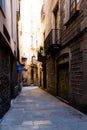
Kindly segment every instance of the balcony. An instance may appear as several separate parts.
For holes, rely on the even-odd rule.
[[[44,50],[46,54],[53,54],[57,53],[60,47],[60,30],[58,29],[51,29],[51,30],[48,35],[44,42]]]
[[[44,63],[46,59],[46,56],[42,55],[39,51],[38,56],[38,60],[39,62],[43,62]]]
[[[38,50],[38,51],[37,55],[38,59],[39,62],[43,62],[44,63],[46,59],[46,56],[44,54],[43,46],[40,46]]]

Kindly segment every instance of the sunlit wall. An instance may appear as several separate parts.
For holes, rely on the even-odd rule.
[[[37,57],[36,53],[37,43],[37,28],[40,21],[40,12],[43,0],[22,0],[21,4],[20,17],[22,32],[21,41],[20,45],[21,43],[20,47],[21,45],[21,50],[22,56],[23,54],[25,58],[26,56],[28,60],[27,61],[28,66],[31,62],[31,58],[34,54],[35,57]]]

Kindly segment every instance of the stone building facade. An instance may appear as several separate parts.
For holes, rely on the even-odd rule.
[[[37,55],[37,47],[38,49],[37,43],[38,27],[39,15],[39,11],[41,7],[42,0],[38,0],[38,1],[39,2],[30,0],[28,1],[26,0],[27,1],[23,0],[20,0],[20,12],[19,29],[19,45],[21,49],[20,50],[20,60],[23,65],[24,63],[24,67],[23,74],[24,80],[23,85],[27,86],[30,85],[38,85],[38,72]],[[27,5],[26,3],[27,2]]]
[[[69,3],[72,2],[72,1],[68,0],[45,0],[45,22],[44,20],[45,28],[45,32],[44,49],[46,56],[46,74],[47,90],[52,94],[58,97],[63,100],[67,101],[69,103],[73,106],[85,112],[87,112],[87,84],[87,66],[86,68],[87,62],[87,21],[87,1],[85,0],[73,0],[73,1],[73,3]]]
[[[37,51],[38,59],[38,86],[44,89],[46,89],[46,57],[44,51],[44,43],[43,45],[45,38],[45,0],[42,1],[42,6],[41,10],[40,15],[41,20],[39,26],[39,31],[37,32],[38,34],[38,41],[37,39],[38,43],[38,53]]]
[[[11,100],[13,98],[18,94],[17,77],[17,41],[16,36],[17,32],[16,27],[16,2],[15,0],[13,1],[7,0],[9,1],[4,0],[0,0],[0,119],[6,111],[7,111],[10,106]]]

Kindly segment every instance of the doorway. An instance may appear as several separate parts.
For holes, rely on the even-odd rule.
[[[63,63],[65,64],[57,65],[57,96],[58,96],[68,101],[69,87],[69,63]]]
[[[34,81],[34,70],[35,69],[31,68],[31,82],[33,85]]]

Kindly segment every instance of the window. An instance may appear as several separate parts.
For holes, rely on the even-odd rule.
[[[75,11],[76,13],[78,9],[79,11],[80,0],[65,0],[65,7],[64,5],[65,12],[65,16],[64,23],[67,23],[70,18],[75,14]]]
[[[78,10],[79,2],[81,0],[70,0],[70,16],[71,16]]]

